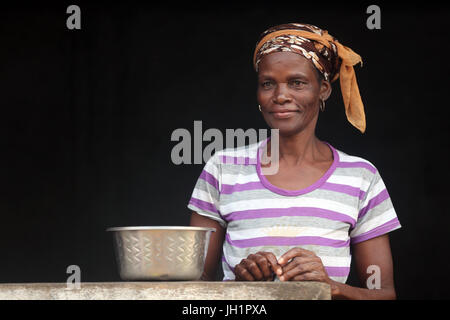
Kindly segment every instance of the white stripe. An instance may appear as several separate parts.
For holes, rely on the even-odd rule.
[[[396,213],[393,207],[384,213],[364,222],[364,223],[358,225],[351,231],[350,235],[351,237],[355,237],[365,233],[372,230],[397,217]],[[370,210],[369,212],[366,214],[370,214]]]
[[[352,186],[350,187],[358,188],[365,192],[366,192],[370,185],[370,181],[366,180],[361,177],[351,176],[344,176],[333,174],[328,178],[327,182],[338,184]]]
[[[247,175],[235,174],[222,174],[222,183],[225,184],[231,185],[240,184],[244,184],[250,182],[256,182],[260,181],[258,175],[255,173]]]
[[[340,161],[345,162],[362,162],[366,163],[375,168],[375,166],[369,161],[363,158],[355,156],[353,156],[340,152],[339,155]]]
[[[309,227],[287,226],[278,227],[274,226],[275,227],[270,227],[247,229],[240,230],[234,231],[228,231],[231,240],[243,240],[262,237],[289,237],[312,236],[323,237],[329,239],[343,241],[348,241],[348,232],[341,230],[337,230],[321,228]]]
[[[336,277],[330,276],[330,279],[335,281],[338,282],[343,283],[345,284],[347,280],[347,277]]]
[[[214,165],[214,161],[208,161],[205,165],[203,170],[207,172],[216,178],[216,180],[218,175],[218,171],[216,165],[215,163]]]
[[[345,257],[324,256],[323,256],[319,256],[321,259],[324,266],[331,267],[350,267],[351,263],[351,256]]]
[[[335,211],[346,215],[356,220],[358,213],[357,208],[335,201],[317,198],[302,197],[300,198],[292,198],[270,199],[252,199],[237,201],[221,206],[220,210],[223,216],[236,211],[260,209],[280,208],[301,207],[308,207],[317,208]]]

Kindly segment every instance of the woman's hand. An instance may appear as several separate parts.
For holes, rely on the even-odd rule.
[[[333,281],[329,278],[321,260],[314,252],[304,249],[296,247],[291,249],[282,255],[278,261],[278,263],[282,266],[283,274],[278,278],[282,281],[318,281],[327,283],[331,285]]]
[[[269,252],[258,252],[255,254],[250,254],[247,258],[242,260],[239,264],[235,266],[234,272],[236,277],[236,281],[273,281],[274,277],[274,273],[280,275],[282,272],[282,268],[278,263],[276,257],[273,253]]]

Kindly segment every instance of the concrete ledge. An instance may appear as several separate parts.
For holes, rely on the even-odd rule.
[[[113,282],[101,283],[91,282],[81,283],[81,288],[69,290],[65,283],[32,283],[0,284],[0,300],[327,300],[332,299],[329,284],[317,282],[240,282],[230,281],[222,282],[190,281],[188,282]]]

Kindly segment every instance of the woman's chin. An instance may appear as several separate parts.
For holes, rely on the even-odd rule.
[[[303,126],[297,122],[290,122],[292,123],[285,122],[275,121],[269,124],[271,129],[278,129],[279,131],[279,135],[282,136],[290,136],[298,133],[302,130]]]

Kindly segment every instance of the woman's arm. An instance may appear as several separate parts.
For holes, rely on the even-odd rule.
[[[190,226],[205,227],[211,227],[216,229],[216,232],[211,233],[210,241],[206,258],[205,263],[204,271],[202,275],[201,280],[210,281],[214,281],[216,276],[217,269],[219,265],[221,257],[223,241],[224,241],[225,229],[216,221],[192,211],[190,222]]]
[[[388,234],[381,236],[358,243],[353,246],[353,256],[355,260],[356,269],[359,277],[361,286],[367,287],[367,279],[373,274],[372,278],[376,276],[371,270],[368,274],[369,266],[375,266],[379,271],[380,283],[380,289],[375,289],[359,288],[335,282],[333,284],[336,288],[332,299],[362,299],[366,300],[373,299],[396,299],[396,294],[394,285],[393,270],[393,264]]]

